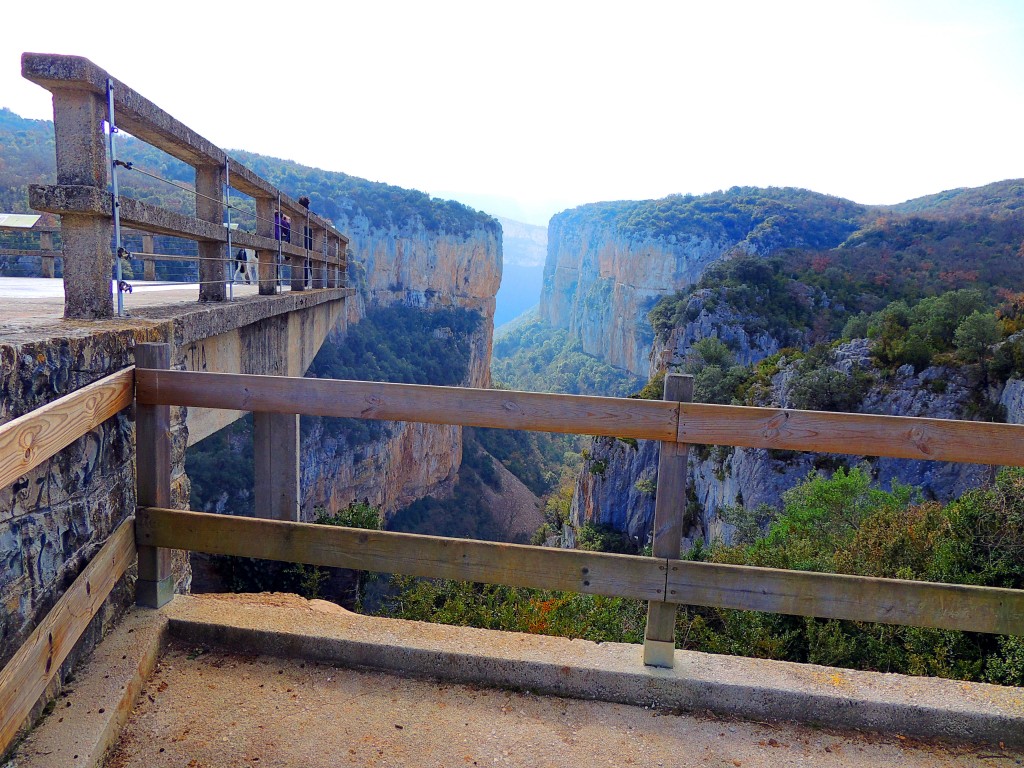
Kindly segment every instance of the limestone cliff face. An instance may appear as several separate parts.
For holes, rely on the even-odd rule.
[[[814,468],[829,472],[835,466],[855,464],[859,459],[853,456],[821,455],[759,449],[713,447],[709,449],[690,449],[689,486],[691,493],[687,503],[687,540],[729,538],[732,528],[720,518],[721,508],[741,503],[749,509],[763,503],[779,507],[783,492],[800,482]],[[642,543],[650,536],[654,510],[653,495],[645,493],[657,479],[657,443],[640,441],[636,450],[617,440],[595,439],[588,464],[578,477],[570,521],[577,527],[588,521],[612,526]],[[974,387],[965,372],[957,368],[932,367],[915,374],[911,366],[903,366],[889,381],[871,387],[859,408],[860,412],[887,415],[906,415],[948,419],[964,418]],[[878,458],[868,460],[878,485],[888,488],[893,482],[920,487],[926,499],[950,500],[992,479],[994,468],[981,465]],[[853,367],[870,368],[869,346],[866,340],[854,340],[838,348],[834,367],[847,372]],[[1024,382],[1012,380],[994,396],[1007,406],[1008,422],[1024,422]],[[771,393],[761,405],[790,406],[789,394],[795,368],[784,363],[772,380]],[[604,471],[594,472],[595,465]]]
[[[548,254],[540,305],[540,317],[555,327],[567,329],[581,340],[584,351],[643,378],[650,376],[649,357],[654,337],[646,315],[657,299],[695,282],[709,264],[720,258],[735,245],[734,241],[698,235],[679,237],[626,237],[602,222],[581,223],[560,213],[549,224]]]
[[[354,257],[350,270],[350,283],[360,291],[350,302],[348,323],[357,323],[370,307],[410,306],[429,310],[454,306],[479,312],[484,320],[469,339],[470,360],[463,386],[489,387],[495,296],[501,280],[501,249],[500,230],[477,229],[463,236],[428,231],[423,228],[371,228],[366,220],[356,216],[348,225]],[[311,518],[316,505],[333,511],[363,499],[383,509],[386,515],[426,495],[446,492],[446,483],[454,478],[462,459],[462,428],[443,425],[388,423],[388,435],[352,452],[317,428],[305,437],[302,466],[303,515]],[[344,330],[328,342],[344,344]]]

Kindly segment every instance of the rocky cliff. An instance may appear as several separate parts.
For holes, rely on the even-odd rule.
[[[654,333],[646,316],[657,299],[695,283],[709,265],[731,254],[767,255],[788,247],[827,248],[836,246],[858,227],[856,222],[866,209],[850,202],[800,190],[737,188],[701,197],[675,195],[661,200],[591,204],[555,215],[549,224],[547,257],[540,308],[542,319],[557,328],[567,329],[581,340],[584,351],[645,379],[651,375],[650,358]]]
[[[498,226],[480,226],[462,235],[428,231],[424,226],[373,228],[365,217],[356,216],[348,224],[354,258],[350,271],[351,284],[359,289],[358,297],[350,303],[349,326],[359,322],[369,309],[402,306],[430,311],[455,307],[479,313],[481,321],[463,342],[469,347],[468,365],[461,386],[489,387],[495,296],[501,280],[501,235]],[[422,496],[444,494],[457,472],[462,456],[462,428],[443,425],[391,423],[378,438],[353,450],[343,441],[325,434],[321,423],[305,435],[302,465],[303,514],[311,517],[316,506],[337,510],[354,501],[368,501],[389,514]],[[346,344],[345,331],[341,331],[327,343]],[[433,333],[446,333],[441,327]]]
[[[783,494],[814,470],[827,472],[865,460],[879,485],[888,489],[894,483],[919,487],[924,497],[943,501],[959,497],[964,491],[991,481],[995,470],[989,466],[883,458],[812,454],[754,449],[696,446],[690,449],[686,540],[730,539],[731,527],[720,517],[722,508],[739,504],[751,509],[761,504],[779,506]],[[587,522],[607,525],[627,534],[630,540],[641,544],[649,539],[653,522],[658,444],[641,440],[635,447],[612,438],[595,439],[585,466],[578,476],[571,513],[571,524],[578,527]],[[912,366],[903,366],[888,377],[873,367],[867,340],[857,339],[837,348],[832,368],[847,375],[857,369],[873,377],[876,383],[867,389],[857,410],[864,413],[919,416],[948,419],[966,418],[975,406],[978,387],[968,369],[935,365],[915,373]],[[798,369],[794,361],[782,357],[757,404],[791,408],[793,387]],[[990,393],[993,401],[1003,403],[1009,423],[1024,423],[1024,382],[1014,379]]]

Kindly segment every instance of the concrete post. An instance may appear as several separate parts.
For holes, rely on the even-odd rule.
[[[663,440],[660,447],[655,507],[653,557],[671,560],[680,558],[686,499],[688,444]],[[675,632],[676,604],[662,601],[651,601],[648,605],[643,657],[646,665],[673,668]],[[688,402],[692,400],[693,376],[669,373],[665,378],[663,399],[667,401]]]
[[[218,242],[200,241],[198,245],[199,265],[198,269],[200,284],[199,301],[224,301],[226,297],[226,264],[223,244]],[[224,219],[223,202],[223,190],[224,172],[221,166],[204,165],[196,168],[196,214],[198,218],[221,225]]]
[[[253,414],[254,436],[255,515],[260,518],[300,522],[299,495],[299,416],[294,414],[266,413],[257,412]]]
[[[77,319],[109,318],[113,316],[114,309],[111,279],[113,260],[111,245],[112,222],[100,215],[61,215],[64,264],[65,317]],[[103,128],[106,106],[100,95],[84,90],[54,90],[53,97],[57,184],[95,187],[105,190],[107,182],[107,155]]]
[[[144,260],[144,280],[149,281],[155,281],[156,277],[155,272],[155,259],[149,258]],[[153,235],[147,234],[142,235],[143,254],[150,254],[154,253],[154,239]]]
[[[137,502],[140,506],[167,508],[171,507],[171,461],[170,406],[136,404],[136,456]],[[136,601],[138,605],[158,609],[171,600],[174,587],[169,549],[146,546],[138,546],[138,579],[136,583]],[[165,343],[138,344],[135,349],[136,365],[141,368],[168,369],[170,364],[170,345]]]
[[[259,291],[259,295],[272,295],[276,293],[277,268],[276,269],[277,250],[257,250]],[[276,200],[269,198],[256,198],[256,213],[257,217],[256,230],[257,235],[268,238],[274,238],[274,216]]]
[[[45,278],[52,278],[54,275],[54,256],[52,255],[53,247],[53,238],[51,232],[40,232],[40,250],[44,252],[41,256],[41,276]]]
[[[314,254],[312,288],[323,288],[327,287],[327,260],[329,256],[325,255],[325,241],[327,234],[326,230],[313,227],[313,250]]]
[[[290,287],[293,292],[305,290],[305,276],[306,254],[304,250],[302,256],[289,256],[289,262],[291,266]],[[304,248],[304,228],[306,224],[305,213],[290,212],[291,224],[291,244]]]

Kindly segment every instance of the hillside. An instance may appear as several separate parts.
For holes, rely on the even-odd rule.
[[[887,208],[868,206],[804,190],[785,188],[739,188],[700,196],[676,195],[657,200],[595,203],[558,214],[551,220],[540,315],[550,325],[567,331],[582,344],[582,350],[645,379],[657,369],[650,360],[655,334],[647,315],[658,300],[693,286],[713,263],[737,255],[780,256],[789,275],[826,292],[838,312],[873,311],[896,297],[919,298],[962,287],[982,287],[994,295],[998,289],[1024,284],[1024,260],[1018,257],[1024,235],[1024,218],[1020,214],[1024,182],[1003,182],[976,190],[960,190]]]

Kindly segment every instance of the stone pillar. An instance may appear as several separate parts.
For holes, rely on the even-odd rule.
[[[54,274],[53,239],[51,232],[40,232],[40,250],[43,251],[41,258],[41,276],[45,278],[52,278]]]
[[[77,319],[107,318],[113,316],[114,309],[111,279],[113,264],[113,254],[111,248],[112,222],[102,215],[61,215],[64,264],[65,317]],[[54,90],[53,97],[57,184],[86,186],[105,190],[107,182],[107,162],[106,139],[103,129],[106,106],[100,95],[84,90]]]
[[[325,230],[313,227],[313,249],[314,255],[312,288],[323,288],[327,287],[327,261],[329,257],[326,253],[325,249],[327,232]]]
[[[303,249],[303,254],[299,256],[291,256],[289,260],[291,267],[290,287],[293,292],[305,290],[305,277],[306,257],[307,253],[304,248],[304,228],[307,223],[304,211],[300,213],[289,213],[292,221],[291,228],[291,243]]]
[[[253,413],[255,500],[255,516],[261,518],[299,522],[300,518],[299,497],[299,416],[294,414],[266,413],[257,412]]]
[[[149,281],[155,281],[156,277],[155,270],[155,260],[151,258],[144,258],[144,280]],[[153,235],[147,234],[142,235],[143,254],[154,254],[154,239]]]
[[[277,259],[278,253],[276,249],[272,250],[257,250],[259,295],[272,295],[276,293],[277,270]],[[276,201],[271,198],[256,198],[256,234],[262,237],[274,238],[274,214],[276,207]]]
[[[198,270],[200,283],[199,298],[200,302],[213,301],[223,301],[226,297],[226,265],[223,242],[199,241],[198,246],[199,263]],[[221,166],[204,165],[196,168],[196,214],[198,218],[215,223],[218,227],[223,224],[224,217],[222,196],[223,192],[224,172]]]

